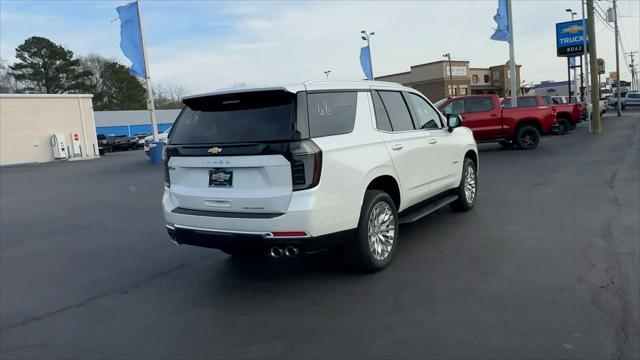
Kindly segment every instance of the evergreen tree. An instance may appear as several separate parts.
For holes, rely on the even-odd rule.
[[[79,68],[79,60],[73,58],[73,52],[42,37],[31,37],[23,42],[16,50],[16,57],[19,61],[10,66],[11,74],[17,83],[21,92],[34,93],[72,93],[85,92],[89,90],[86,80],[90,73]]]
[[[102,110],[135,110],[146,109],[146,99],[147,95],[145,89],[137,78],[130,74],[126,67],[116,62],[106,62],[101,72],[101,87],[99,92],[104,105]]]

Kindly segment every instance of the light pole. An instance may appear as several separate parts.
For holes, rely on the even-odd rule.
[[[582,90],[579,86],[577,76],[576,66],[575,61],[575,56],[574,59],[573,69],[574,85],[574,93],[577,97],[577,90],[580,88],[580,93],[582,93]],[[576,16],[578,12],[574,12],[571,8],[569,8],[565,9],[565,11],[570,13],[571,17],[571,20],[574,21],[574,16]],[[569,84],[569,103],[573,102],[571,94],[571,87]],[[581,66],[580,64],[581,72],[581,79],[582,77],[582,59],[580,56],[580,60]],[[571,64],[570,59],[568,62],[570,67]],[[570,84],[571,79],[568,79]]]
[[[329,77],[329,75],[331,72],[331,70],[328,70],[324,71],[324,73],[326,77],[327,81]]]
[[[574,20],[574,16],[577,15],[577,12],[573,12],[571,8],[567,8],[566,10],[565,8],[565,11],[570,13],[571,15],[572,21]]]
[[[369,50],[369,64],[371,71],[372,80],[375,80],[374,72],[373,71],[371,51],[370,42],[371,36],[375,35],[375,32],[370,32],[369,34],[366,30],[362,30],[361,33],[361,38],[367,42],[367,47]]]
[[[451,56],[449,51],[449,53],[443,54],[443,57],[445,57],[448,59],[449,73],[449,78],[451,85],[450,85],[453,90],[454,96],[457,96],[457,90],[453,83],[452,72]],[[451,96],[451,92],[449,90],[448,92],[448,96]]]

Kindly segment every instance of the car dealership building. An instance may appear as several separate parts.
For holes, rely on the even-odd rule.
[[[375,80],[395,82],[415,89],[419,91],[432,101],[436,101],[449,96],[477,94],[496,94],[502,97],[510,95],[510,78],[509,63],[483,68],[473,68],[469,66],[469,61],[443,60],[411,66],[409,71],[390,75],[377,76]],[[520,71],[521,65],[517,65],[517,74],[516,83],[520,84]]]

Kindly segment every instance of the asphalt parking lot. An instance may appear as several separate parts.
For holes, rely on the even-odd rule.
[[[281,260],[237,261],[215,250],[175,246],[166,235],[160,207],[162,168],[151,165],[141,151],[113,153],[98,160],[0,169],[0,356],[4,358],[593,358],[640,358],[639,312],[640,308],[640,111],[626,111],[623,119],[607,113],[602,136],[588,135],[584,126],[566,136],[546,137],[535,151],[502,150],[497,144],[481,145],[478,206],[469,213],[453,213],[445,208],[417,223],[401,228],[401,243],[391,267],[373,275],[353,274],[331,253]]]

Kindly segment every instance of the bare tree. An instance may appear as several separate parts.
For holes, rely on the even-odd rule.
[[[181,99],[188,94],[187,89],[180,85],[174,84],[170,84],[165,86],[159,85],[154,86],[154,97],[155,105],[157,109],[174,109],[181,108],[182,104]]]

